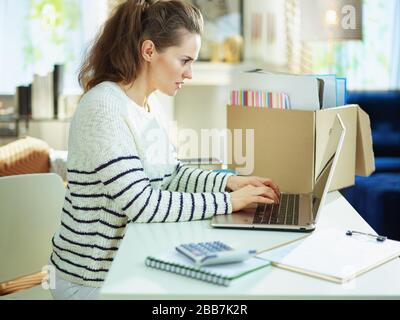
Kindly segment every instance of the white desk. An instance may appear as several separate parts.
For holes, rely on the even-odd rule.
[[[273,267],[269,267],[252,273],[232,282],[229,287],[222,287],[171,273],[146,267],[144,263],[146,256],[169,250],[177,244],[188,242],[215,240],[224,241],[236,247],[254,247],[258,249],[265,249],[271,246],[302,236],[304,234],[283,232],[246,230],[220,229],[211,228],[208,220],[199,222],[160,224],[134,224],[130,225],[101,291],[100,298],[106,299],[277,299],[400,299],[400,259],[393,260],[376,269],[372,270],[350,282],[341,285]],[[329,194],[318,224],[319,229],[334,227],[369,232],[373,230],[337,191]]]

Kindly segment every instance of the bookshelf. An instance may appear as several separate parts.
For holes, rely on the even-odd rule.
[[[254,65],[247,63],[232,64],[222,63],[196,62],[193,66],[193,79],[186,81],[185,85],[176,97],[172,98],[162,94],[157,95],[163,108],[166,123],[176,121],[179,129],[193,129],[197,134],[201,135],[201,129],[226,129],[226,105],[229,92],[229,86],[234,72],[255,69]],[[47,141],[52,148],[63,150],[67,150],[70,119],[49,119],[40,118],[29,119],[26,126],[24,121],[19,121],[19,136],[29,135]],[[78,90],[71,92],[64,92],[64,102],[71,106],[78,102],[74,97],[79,96],[82,92]],[[200,152],[188,155],[178,155],[184,158],[207,157],[212,157],[220,159],[220,154],[203,154]],[[0,144],[4,144],[5,137],[0,137]]]
[[[20,119],[18,117],[14,116],[1,116],[0,119],[0,137],[5,138],[9,138],[18,137],[19,133],[19,123]]]
[[[59,150],[68,150],[68,138],[70,122],[70,119],[31,119],[27,120],[24,118],[19,118],[15,117],[13,121],[15,134],[11,135],[0,134],[0,146],[7,144],[25,136],[31,136],[46,141],[50,147]],[[0,120],[0,125],[5,121]]]

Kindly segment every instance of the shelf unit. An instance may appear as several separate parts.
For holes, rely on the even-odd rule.
[[[179,129],[193,129],[200,137],[201,129],[226,129],[226,106],[229,93],[229,86],[231,83],[235,72],[254,69],[254,65],[247,63],[230,64],[221,63],[197,62],[193,64],[193,79],[185,81],[185,85],[177,95],[176,97],[172,98],[157,92],[157,95],[163,107],[164,119],[166,123],[176,122]],[[19,136],[29,135],[47,141],[52,148],[63,150],[67,150],[70,119],[30,119],[28,124],[25,129],[19,122]],[[192,154],[177,154],[183,157],[211,157],[220,158],[220,154],[204,154],[200,152]],[[80,95],[82,92],[75,91],[72,95]]]

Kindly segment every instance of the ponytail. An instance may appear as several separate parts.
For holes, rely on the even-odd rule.
[[[173,46],[180,45],[181,35],[182,30],[201,35],[203,28],[203,19],[199,10],[188,3],[178,0],[157,1],[145,0],[128,0],[116,7],[109,19],[107,20],[90,50],[80,70],[79,81],[85,93],[103,81],[121,82],[125,84],[132,83],[140,73],[143,62],[141,55],[141,46],[144,40],[148,39],[153,41],[157,51],[161,52],[167,48]]]

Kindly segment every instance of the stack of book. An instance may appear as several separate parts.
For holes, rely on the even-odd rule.
[[[246,72],[240,72],[234,76],[228,104],[232,106],[257,107],[313,111],[345,105],[346,103],[346,79],[338,77],[334,74],[327,74],[323,75],[315,74],[298,75],[292,74],[279,74],[271,73],[261,70],[254,70]]]
[[[253,90],[232,90],[230,96],[230,100],[229,104],[234,106],[255,107],[271,108],[286,109],[290,109],[290,104],[289,97],[286,93],[280,92],[272,92]]]
[[[57,119],[59,112],[59,98],[62,92],[63,84],[63,65],[55,65],[53,71],[45,75],[34,75],[33,83],[27,86],[19,86],[16,90],[16,102],[18,109],[19,118],[48,119]]]

